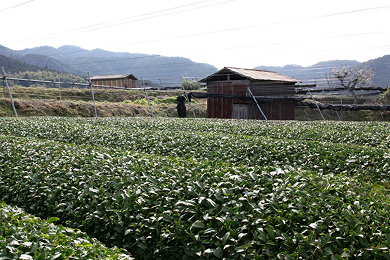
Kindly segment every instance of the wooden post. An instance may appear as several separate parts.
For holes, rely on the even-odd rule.
[[[145,87],[144,90],[148,103],[151,113],[151,116],[154,117],[151,105],[147,92]]]
[[[144,89],[145,95],[147,99],[149,107],[151,112],[151,116],[154,117],[150,101],[145,87],[143,78],[141,76],[143,87],[144,85]]]
[[[60,96],[60,101],[62,101],[62,97],[61,88],[61,80],[59,77],[59,84],[58,82],[59,86]]]
[[[10,89],[9,85],[7,81],[6,74],[3,66],[2,68],[3,78],[7,88],[9,97],[11,102],[12,107],[16,118],[17,117],[18,117],[15,107],[14,103]]]
[[[94,94],[93,90],[93,86],[91,82],[90,75],[89,71],[88,73],[88,77],[89,85],[91,89],[92,96],[94,105],[94,108],[95,118],[97,118],[97,111],[96,107]]]

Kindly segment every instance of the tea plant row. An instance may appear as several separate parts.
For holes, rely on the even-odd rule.
[[[139,259],[182,259],[213,258],[240,259],[289,258],[335,259],[344,257],[368,259],[390,258],[388,178],[389,151],[384,145],[378,146],[355,142],[336,143],[324,140],[318,141],[250,134],[240,134],[240,121],[121,119],[99,120],[44,118],[16,120],[5,119],[1,121],[3,135],[0,141],[0,166],[3,172],[0,178],[0,199],[19,206],[41,217],[59,217],[61,223],[85,231],[109,245],[124,247]],[[280,132],[287,131],[291,123],[278,122],[269,124],[283,128]],[[204,126],[213,127],[211,122],[226,126],[208,132]],[[349,123],[346,127],[358,132],[359,127]],[[266,123],[256,123],[258,127],[267,128]],[[183,131],[177,128],[174,124],[181,124]],[[242,121],[243,125],[253,123]],[[371,126],[361,126],[365,130]]]
[[[244,126],[238,125],[237,121],[204,120],[146,119],[105,119],[97,120],[46,118],[38,118],[19,121],[11,119],[0,120],[0,132],[6,135],[19,136],[26,136],[66,143],[82,144],[134,151],[173,157],[177,156],[199,160],[206,160],[238,166],[243,165],[269,165],[283,168],[287,166],[300,167],[307,170],[314,169],[319,172],[336,174],[341,172],[365,179],[375,178],[379,180],[389,177],[390,167],[389,147],[385,144],[390,139],[383,129],[379,131],[380,127],[375,123],[365,126],[360,123],[344,123],[346,124],[326,122],[329,127],[314,129],[318,132],[322,131],[320,135],[324,136],[328,128],[335,129],[350,129],[353,136],[366,136],[373,131],[379,132],[375,136],[382,139],[372,143],[370,139],[360,145],[361,141],[330,142],[323,139],[315,140],[311,138],[300,139],[283,136],[279,138],[260,135],[245,135],[236,133],[234,129],[254,125],[259,129],[263,128],[269,129],[269,136],[276,136],[274,129],[282,129],[277,132],[287,132],[294,123],[286,122],[264,123],[242,121]],[[300,129],[301,133],[307,131],[306,137],[309,137],[308,123],[296,122],[296,129]],[[206,132],[212,125],[224,124],[218,131]],[[181,125],[182,131],[172,129],[173,125]],[[384,129],[389,129],[388,125],[384,124]],[[192,131],[186,130],[192,128]]]
[[[89,237],[83,232],[62,226],[57,226],[53,224],[59,218],[53,217],[47,220],[42,220],[26,213],[20,208],[8,206],[4,203],[0,203],[0,259],[22,259],[26,260],[33,259],[122,259],[134,259],[117,249],[109,249],[96,240]]]
[[[368,146],[390,148],[390,139],[388,134],[390,131],[390,124],[383,122],[327,122],[317,121],[311,122],[289,121],[255,121],[196,119],[168,119],[160,118],[156,119],[146,118],[134,118],[130,121],[125,118],[102,118],[98,119],[66,118],[59,118],[42,117],[38,118],[25,118],[22,123],[12,118],[0,118],[0,125],[5,126],[2,130],[3,133],[9,133],[22,134],[30,128],[41,131],[48,127],[53,127],[53,131],[57,132],[70,131],[75,128],[81,128],[85,130],[93,129],[94,130],[98,127],[116,128],[118,130],[145,131],[157,131],[189,133],[200,132],[222,134],[226,135],[255,136],[261,136],[279,139],[308,140],[348,144],[354,144]],[[6,126],[10,126],[8,130]]]

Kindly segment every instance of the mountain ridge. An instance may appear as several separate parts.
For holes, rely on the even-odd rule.
[[[151,55],[136,53],[116,52],[112,52],[100,49],[88,50],[83,49],[77,46],[67,45],[57,48],[47,46],[43,46],[17,51],[13,51],[8,48],[0,48],[0,54],[28,63],[51,69],[75,73],[79,75],[87,76],[88,72],[91,76],[95,75],[132,73],[140,78],[163,84],[180,84],[182,77],[191,77],[196,79],[200,79],[209,75],[217,71],[217,68],[209,64],[203,63],[196,63],[187,58],[181,57],[167,57],[159,55]],[[47,56],[45,60],[42,56]]]
[[[119,52],[113,52],[100,49],[87,50],[77,46],[71,45],[65,45],[58,48],[47,46],[42,46],[16,51],[0,45],[0,54],[14,59],[45,68],[86,76],[89,71],[91,76],[95,75],[132,73],[140,78],[162,84],[179,83],[183,77],[190,77],[198,80],[214,73],[218,70],[215,66],[204,63],[198,63],[183,57],[169,57],[158,55],[151,55],[139,53]],[[258,66],[254,69],[271,70],[287,76],[293,77],[302,82],[308,84],[316,84],[321,87],[326,87],[327,83],[327,78],[332,68],[347,66],[359,68],[362,67],[370,67],[375,71],[375,75],[373,79],[373,85],[378,86],[386,87],[390,85],[388,77],[390,70],[390,54],[385,56],[373,59],[366,62],[359,62],[355,60],[338,60],[322,61],[310,66],[303,66],[292,64],[281,66]]]

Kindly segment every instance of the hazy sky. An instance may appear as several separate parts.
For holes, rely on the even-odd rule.
[[[328,0],[324,1],[304,0],[274,0],[270,1],[252,0],[126,0],[95,1],[87,0],[0,0],[1,39],[0,44],[15,50],[46,45],[56,47],[67,45],[75,45],[89,50],[97,48],[112,51],[187,57],[194,61],[208,63],[220,68],[227,66],[250,68],[261,65],[278,66],[293,64],[308,66],[320,61],[350,59],[365,61],[390,54],[390,0]]]

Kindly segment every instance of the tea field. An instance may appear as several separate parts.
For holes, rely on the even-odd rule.
[[[1,202],[0,207],[0,259],[22,259],[26,260],[35,259],[101,259],[122,260],[124,259],[132,260],[134,259],[117,249],[108,249],[98,241],[89,237],[83,232],[62,226],[57,226],[53,224],[59,218],[53,217],[47,220],[42,220],[26,213],[21,209],[17,207],[11,207]]]
[[[266,121],[148,118],[103,118],[97,119],[42,117],[38,118],[0,118],[0,200],[43,219],[60,219],[54,223],[63,228],[78,229],[108,246],[121,248],[138,259],[390,259],[390,195],[389,191],[390,155],[390,124],[382,122],[328,122]]]

